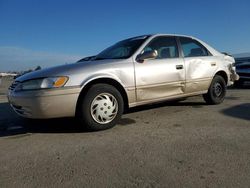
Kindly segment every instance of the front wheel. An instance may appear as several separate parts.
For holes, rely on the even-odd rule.
[[[216,75],[213,79],[207,93],[203,95],[203,97],[207,104],[219,104],[223,102],[226,94],[226,83],[223,77]]]
[[[91,87],[87,92],[82,101],[79,116],[80,114],[80,118],[84,125],[87,129],[95,131],[107,129],[112,127],[116,125],[117,122],[120,118],[123,112],[124,105],[122,96],[121,95],[119,91],[114,87],[110,85],[106,84],[96,84]]]

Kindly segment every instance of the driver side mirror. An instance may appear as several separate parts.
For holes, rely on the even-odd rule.
[[[143,54],[139,54],[136,58],[136,61],[142,63],[145,61],[143,60],[150,59],[155,59],[158,55],[157,51],[155,50],[150,50],[152,51],[148,51],[141,53]]]

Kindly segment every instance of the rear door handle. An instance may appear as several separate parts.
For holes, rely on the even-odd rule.
[[[183,65],[176,65],[176,69],[177,69],[180,70],[178,69],[183,69]]]

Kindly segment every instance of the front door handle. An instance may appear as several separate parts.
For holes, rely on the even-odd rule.
[[[178,69],[183,69],[183,65],[176,65],[176,69],[177,69],[180,70]]]
[[[211,66],[216,66],[216,62],[211,62]]]

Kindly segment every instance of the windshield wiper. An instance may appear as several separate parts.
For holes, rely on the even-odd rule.
[[[89,56],[84,58],[83,58],[77,61],[78,62],[89,61],[93,60],[96,56]]]
[[[110,58],[98,57],[97,57],[92,60],[99,60],[112,59]]]

